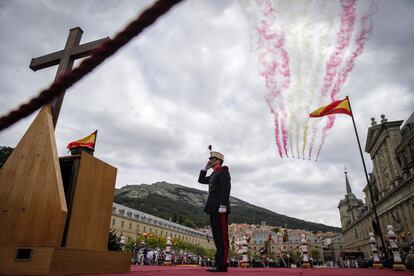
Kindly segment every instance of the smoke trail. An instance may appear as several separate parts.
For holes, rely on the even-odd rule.
[[[341,0],[341,6],[342,10],[341,19],[341,26],[339,31],[337,34],[337,44],[336,48],[334,52],[330,57],[328,62],[326,66],[326,73],[323,86],[321,90],[321,96],[323,97],[327,95],[336,75],[338,68],[342,62],[343,57],[345,50],[349,45],[351,38],[355,21],[355,0]]]
[[[278,152],[280,157],[283,158],[282,148],[280,143],[279,130],[279,117],[277,112],[273,112],[274,116],[274,127],[275,131],[274,132],[276,145],[277,145]]]
[[[320,33],[320,37],[319,42],[316,58],[316,62],[315,67],[313,71],[318,72],[322,71],[322,69],[325,53],[325,49],[327,49],[329,45],[329,40],[334,21],[334,13],[330,12],[335,8],[331,6],[337,4],[333,1],[317,1],[318,6],[317,10],[320,11],[322,18],[321,22],[326,22],[326,24],[321,25],[320,30],[317,30],[317,33]],[[308,142],[308,134],[310,130],[315,133],[309,141],[311,146],[308,152],[308,158],[311,159],[311,156],[313,144],[316,138],[316,123],[320,122],[317,120],[312,120],[311,129],[309,129],[309,118],[310,117],[306,116],[303,133],[303,141],[302,152],[303,160],[305,157],[305,152]],[[310,91],[310,99],[306,101],[305,110],[307,115],[311,112],[310,108],[313,102],[313,98],[318,85],[321,81],[322,76],[316,73],[310,81],[309,87]]]
[[[310,142],[310,144],[308,152],[308,159],[311,160],[312,156],[313,146],[315,142],[316,139],[317,129],[315,122],[312,126],[312,134]]]
[[[305,83],[308,79],[304,79],[303,75],[305,76],[309,74],[304,74],[305,70],[309,70],[312,66],[312,54],[311,43],[312,45],[311,37],[312,35],[310,30],[314,29],[313,28],[313,20],[309,17],[310,11],[310,6],[311,2],[309,0],[304,7],[303,11],[305,16],[302,16],[302,27],[303,25],[301,36],[302,37],[303,53],[301,56],[302,61],[299,68],[298,88],[300,88],[296,91],[296,95],[298,102],[303,103],[305,99],[304,90]],[[300,151],[300,138],[301,134],[300,121],[297,119],[295,123],[296,141],[296,151],[298,158],[301,158]],[[304,107],[301,104],[298,108],[303,114]],[[302,151],[302,158],[304,155]],[[296,109],[295,113],[298,113]]]
[[[302,76],[301,70],[302,68],[302,52],[299,46],[302,45],[299,40],[302,36],[302,26],[298,14],[306,16],[306,13],[303,12],[304,6],[309,4],[309,1],[302,3],[297,7],[293,1],[283,12],[284,16],[290,19],[289,23],[284,26],[288,31],[286,35],[292,34],[290,35],[287,47],[290,47],[292,55],[291,57],[293,62],[291,66],[293,78],[294,78],[292,82],[293,86],[289,89],[287,98],[289,114],[288,119],[288,127],[290,152],[293,158],[299,155],[294,153],[295,139],[295,133],[297,133],[298,113],[297,107],[299,86],[301,82]],[[293,13],[294,9],[297,13]]]
[[[285,153],[286,156],[289,157],[288,150],[287,151],[288,134],[287,136],[288,131],[286,127],[286,112],[284,112],[282,113],[283,117],[281,121],[282,127],[282,134],[283,146]]]
[[[347,61],[344,69],[341,71],[331,92],[331,100],[334,101],[342,86],[346,82],[348,75],[353,68],[355,64],[357,57],[361,55],[364,49],[365,44],[368,39],[372,33],[373,26],[372,17],[378,10],[378,3],[375,1],[371,1],[370,5],[365,14],[361,18],[361,26],[355,39],[356,49],[352,53],[350,57]]]
[[[283,103],[283,98],[281,98],[279,103],[281,115],[279,117],[279,111],[273,108],[272,103],[278,99],[282,91],[286,90],[289,86],[290,82],[289,57],[287,52],[284,48],[285,40],[285,36],[283,32],[275,29],[275,22],[276,14],[269,0],[264,0],[257,1],[263,15],[263,19],[261,20],[257,29],[258,36],[258,41],[256,46],[258,50],[258,59],[262,66],[261,74],[265,79],[266,86],[268,90],[268,94],[264,97],[271,111],[275,117],[275,139],[279,154],[282,158],[282,145],[286,156],[288,157],[287,147],[288,133],[286,126],[286,114]],[[282,137],[280,137],[280,132],[282,133]],[[280,139],[282,140],[282,144],[280,143]]]
[[[369,6],[365,14],[361,17],[361,21],[359,30],[355,38],[356,49],[355,49],[347,60],[344,67],[338,75],[330,96],[332,101],[337,100],[336,96],[337,96],[341,89],[343,85],[346,81],[349,74],[352,70],[355,64],[357,57],[361,55],[364,49],[365,43],[369,38],[372,33],[373,26],[372,17],[378,10],[378,5],[377,1],[371,1]],[[332,118],[328,118],[328,121],[326,125],[323,130],[322,142],[319,147],[317,156],[317,160],[325,141],[327,133],[333,126],[335,122],[335,116],[332,116]]]
[[[340,24],[340,28],[337,34],[336,46],[334,52],[330,56],[326,65],[326,72],[321,90],[320,97],[320,101],[324,101],[332,85],[337,74],[337,68],[341,65],[344,53],[349,44],[351,40],[353,30],[355,21],[355,4],[356,0],[340,0],[341,7]],[[309,158],[311,158],[311,155],[318,129],[318,128],[312,128],[313,131],[311,141],[309,154]],[[326,135],[326,131],[324,131],[324,138]],[[330,124],[329,119],[327,125]],[[323,142],[326,139],[322,138]]]
[[[334,115],[329,115],[327,119],[327,123],[323,130],[323,134],[320,146],[319,146],[316,159],[315,161],[318,161],[319,155],[323,145],[324,145],[327,135],[328,130],[334,126],[336,116]]]
[[[313,48],[312,39],[311,39],[314,34],[311,30],[314,30],[314,22],[317,20],[312,20],[310,15],[312,9],[311,2],[306,2],[309,4],[304,7],[304,11],[305,15],[302,22],[303,26],[302,36],[303,54],[303,61],[300,70],[300,75],[304,74],[306,78],[305,80],[303,77],[299,78],[299,90],[297,96],[301,104],[299,108],[302,114],[306,110],[304,102],[311,102],[313,95],[313,89],[310,87],[312,78],[316,78],[315,73],[311,78],[309,74],[304,73],[308,70],[315,72],[317,71],[312,70],[313,66]],[[300,151],[300,143],[301,133],[300,122],[299,119],[296,123],[296,149],[299,159],[301,155],[300,152],[302,153],[302,158],[304,158],[304,150]],[[304,92],[307,86],[310,88],[311,92],[310,94]],[[306,127],[303,131],[303,135],[307,135]],[[318,14],[321,9],[317,8]],[[310,100],[305,99],[307,95]],[[306,119],[305,119],[305,126],[307,123]],[[303,117],[307,118],[307,114]],[[304,146],[306,146],[306,142]]]
[[[294,159],[295,157],[295,156],[293,152],[293,143],[290,143],[290,149],[291,155]],[[289,141],[290,141],[294,140],[292,138],[292,133],[293,133],[290,129],[289,131],[289,138],[288,136]]]
[[[282,65],[281,75],[285,77],[285,81],[282,84],[282,89],[285,90],[289,87],[290,81],[289,56],[287,52],[284,48],[285,42],[285,37],[284,33],[282,33],[280,39],[280,50],[283,62]],[[288,133],[286,126],[286,112],[283,106],[283,104],[281,104],[282,115],[283,115],[281,122],[282,126],[282,135],[283,145],[285,153],[286,156],[289,157],[287,150],[287,131]]]
[[[269,11],[264,8],[263,7],[264,2],[256,2],[243,0],[238,3],[240,3],[243,11],[251,24],[251,30],[250,34],[252,43],[251,47],[256,49],[258,61],[260,65],[258,70],[260,75],[264,77],[265,81],[265,85],[268,91],[265,95],[265,100],[274,118],[274,133],[275,143],[280,157],[283,158],[281,139],[280,135],[281,131],[279,114],[277,110],[276,111],[271,103],[280,96],[280,91],[278,87],[276,75],[280,65],[280,61],[276,58],[277,52],[269,41],[272,36],[272,31],[270,29],[272,25],[272,18],[270,18]],[[262,7],[258,7],[260,3]]]
[[[307,144],[308,127],[308,123],[309,119],[306,119],[305,128],[304,126],[303,135],[303,139],[302,152],[302,156],[304,160],[305,157],[305,151]]]

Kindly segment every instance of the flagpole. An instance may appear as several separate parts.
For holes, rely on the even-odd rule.
[[[349,106],[351,114],[351,116],[357,140],[361,158],[362,161],[368,187],[371,199],[372,206],[374,211],[375,218],[375,222],[380,236],[381,242],[386,259],[388,260],[388,256],[384,241],[378,216],[376,206],[374,199],[371,185],[369,179],[362,151],[358,133],[357,130],[354,118],[350,101],[348,95],[346,98],[348,101]]]

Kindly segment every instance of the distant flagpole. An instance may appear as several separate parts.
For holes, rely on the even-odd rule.
[[[367,183],[369,190],[371,201],[375,216],[375,221],[380,237],[383,249],[383,253],[384,252],[387,259],[388,259],[388,255],[386,249],[382,233],[376,208],[376,205],[374,199],[371,185],[369,179],[362,151],[360,141],[355,122],[349,97],[347,96],[346,98],[348,101],[350,112],[351,110],[351,115],[354,128],[357,140],[361,158],[366,178]]]

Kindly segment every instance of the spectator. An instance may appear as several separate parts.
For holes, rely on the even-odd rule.
[[[405,259],[405,264],[407,268],[407,269],[414,270],[414,242],[413,240],[410,244],[409,251]]]

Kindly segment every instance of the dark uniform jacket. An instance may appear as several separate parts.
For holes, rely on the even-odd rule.
[[[229,200],[231,185],[230,180],[231,180],[228,168],[227,166],[221,166],[218,170],[214,171],[211,175],[206,177],[206,171],[202,170],[200,172],[198,182],[204,184],[209,184],[209,190],[208,197],[204,211],[209,214],[214,214],[218,213],[219,206],[222,205],[227,207],[227,213],[230,214],[230,204]]]

